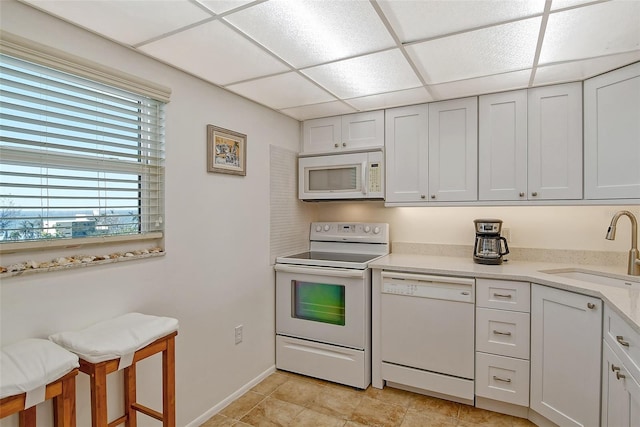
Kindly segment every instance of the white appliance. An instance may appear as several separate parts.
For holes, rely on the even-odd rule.
[[[388,224],[376,223],[319,222],[311,224],[309,252],[277,258],[275,267],[276,273],[276,368],[364,389],[371,383],[371,273],[367,263],[389,253]]]
[[[382,362],[381,371],[382,379],[391,387],[402,388],[473,405],[474,399],[474,322],[475,279],[383,271],[380,301],[380,354]]]
[[[384,157],[382,151],[369,151],[345,154],[334,154],[321,156],[299,157],[299,199],[304,200],[368,199],[384,199]]]

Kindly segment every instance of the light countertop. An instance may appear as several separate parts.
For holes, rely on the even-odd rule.
[[[455,257],[397,253],[392,253],[370,263],[369,267],[373,269],[379,269],[441,275],[522,281],[539,284],[596,297],[601,299],[624,319],[636,332],[640,334],[640,277],[629,276],[625,274],[624,268],[616,267],[544,262],[532,262],[512,260],[499,265],[484,265],[475,263],[471,257]],[[600,272],[634,284],[629,288],[622,288],[562,277],[557,275],[540,272],[546,270],[559,270],[564,269],[579,272]]]

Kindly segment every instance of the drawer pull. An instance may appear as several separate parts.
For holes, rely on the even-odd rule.
[[[625,379],[626,377],[625,375],[620,373],[621,372],[616,372],[616,377],[618,380]]]
[[[618,343],[622,345],[622,346],[629,347],[629,343],[628,341],[624,341],[623,336],[616,336],[616,339]]]
[[[509,336],[513,335],[512,334],[512,333],[508,331],[509,332],[504,332],[496,330],[493,330],[493,334]]]
[[[593,309],[595,308],[595,304],[593,303],[588,303],[587,306],[589,309]]]
[[[507,298],[511,299],[512,297],[512,295],[508,294],[503,294],[493,293],[494,297],[503,298]]]
[[[611,367],[612,372],[615,372],[620,370],[620,367],[616,367],[616,366],[612,364]]]
[[[507,379],[499,377],[494,375],[493,378],[495,381],[499,381],[507,383],[511,383],[511,379],[507,378]]]

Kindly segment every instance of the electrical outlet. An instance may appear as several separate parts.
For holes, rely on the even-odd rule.
[[[236,345],[241,343],[243,339],[243,325],[239,325],[235,327],[235,343]]]

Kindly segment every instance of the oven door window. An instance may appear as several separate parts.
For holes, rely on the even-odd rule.
[[[332,284],[316,283],[294,280],[292,280],[293,301],[292,302],[292,315],[294,318],[345,326],[345,286]]]

